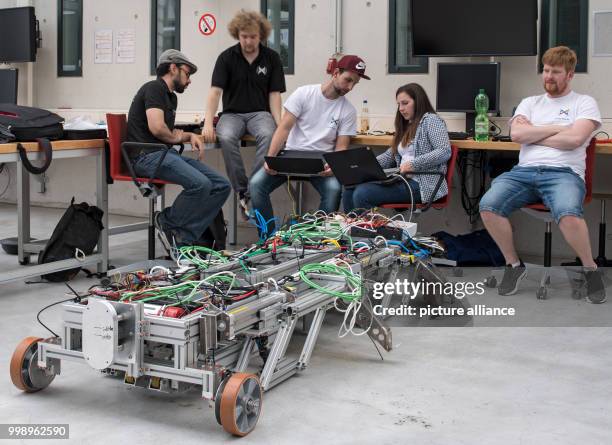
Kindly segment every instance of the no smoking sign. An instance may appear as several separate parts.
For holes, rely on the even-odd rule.
[[[206,13],[202,15],[199,21],[199,30],[202,34],[207,36],[213,34],[216,28],[216,19],[211,13]]]

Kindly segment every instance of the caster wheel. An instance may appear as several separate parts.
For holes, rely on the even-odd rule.
[[[14,385],[21,390],[27,392],[37,392],[47,387],[55,378],[55,374],[50,374],[44,369],[38,368],[38,343],[43,338],[33,337],[27,337],[19,343],[12,356],[10,364],[10,373],[11,379]]]
[[[23,258],[25,259],[19,261],[19,264],[22,265],[26,265],[30,264],[30,258],[31,257],[27,256]]]
[[[262,404],[262,389],[258,378],[254,374],[240,373],[234,373],[227,381],[223,389],[220,400],[220,416],[221,424],[225,430],[231,434],[238,436],[244,436],[251,432],[255,427],[261,412]]]
[[[490,276],[485,279],[485,285],[490,288],[495,288],[497,285],[497,281],[495,277],[496,276]]]
[[[536,293],[537,299],[542,300],[543,300],[547,299],[547,288],[543,287],[540,287],[537,291]]]

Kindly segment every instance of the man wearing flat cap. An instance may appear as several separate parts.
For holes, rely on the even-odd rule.
[[[173,205],[155,214],[154,221],[166,250],[170,249],[173,244],[178,247],[197,244],[202,235],[215,218],[231,190],[229,182],[218,173],[198,160],[180,156],[178,151],[171,149],[159,164],[165,150],[152,151],[136,150],[130,154],[135,173],[140,177],[152,177],[181,185],[183,190],[174,201]],[[128,117],[127,140],[133,142],[172,144],[190,143],[193,149],[199,153],[199,160],[203,158],[202,141],[199,135],[174,128],[177,105],[177,97],[175,93],[183,93],[191,81],[191,76],[197,71],[197,67],[180,51],[171,48],[161,54],[156,70],[157,78],[144,84],[138,91],[131,104]]]

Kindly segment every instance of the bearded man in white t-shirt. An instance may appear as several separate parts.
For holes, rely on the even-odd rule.
[[[284,103],[284,114],[273,136],[267,156],[277,156],[281,149],[315,151],[322,153],[348,149],[351,136],[356,135],[356,109],[345,97],[362,78],[369,79],[365,74],[365,62],[356,55],[345,55],[337,63],[328,81],[323,84],[308,85],[297,88]],[[259,226],[260,234],[269,235],[273,233],[275,225],[270,195],[273,191],[287,181],[287,176],[278,174],[265,163],[263,167],[253,175],[249,184],[252,208],[260,213],[266,223],[265,227]],[[320,209],[327,213],[337,211],[340,203],[342,188],[328,166],[317,176],[303,178],[311,183],[321,196]]]
[[[545,94],[526,98],[519,105],[511,121],[511,132],[512,140],[521,144],[519,164],[493,181],[490,188],[480,201],[480,214],[484,224],[504,255],[506,264],[503,278],[498,288],[499,295],[509,295],[515,293],[526,274],[526,269],[514,247],[512,228],[508,216],[515,210],[536,202],[542,202],[549,208],[565,239],[576,253],[583,265],[587,284],[587,301],[591,303],[605,303],[605,291],[601,274],[592,256],[588,228],[583,217],[583,203],[586,191],[584,178],[586,150],[593,132],[601,126],[601,117],[596,101],[590,96],[579,94],[571,90],[570,83],[574,75],[577,58],[573,50],[563,46],[548,49],[542,57],[543,67],[542,77]]]

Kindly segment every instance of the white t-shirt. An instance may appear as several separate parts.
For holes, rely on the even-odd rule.
[[[322,151],[329,152],[335,149],[337,136],[354,136],[356,132],[356,108],[343,96],[331,100],[326,98],[321,91],[321,84],[303,86],[296,89],[285,102],[284,108],[296,117],[297,121],[289,134],[285,149]]]
[[[572,92],[560,98],[551,98],[546,94],[537,96],[533,96],[523,99],[517,108],[514,117],[522,115],[529,119],[534,126],[556,125],[571,126],[577,119],[588,119],[597,123],[597,128],[601,127],[601,116],[597,103],[592,97]],[[588,138],[581,147],[571,150],[562,150],[536,144],[522,144],[520,152],[518,166],[540,166],[569,167],[584,179],[586,150],[589,143]]]
[[[412,142],[410,143],[409,143],[408,147],[401,145],[401,142],[398,146],[398,152],[401,157],[401,164],[405,164],[404,163],[413,161],[415,158],[415,150],[414,143]]]

